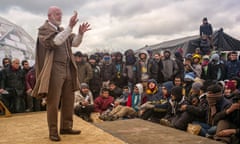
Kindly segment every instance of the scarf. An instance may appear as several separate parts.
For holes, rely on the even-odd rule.
[[[209,94],[209,92],[207,95],[207,99],[209,106],[208,118],[208,122],[209,124],[213,124],[213,118],[215,115],[217,111],[216,107],[217,101],[220,101],[218,100],[222,99],[222,92],[218,92],[218,93]]]

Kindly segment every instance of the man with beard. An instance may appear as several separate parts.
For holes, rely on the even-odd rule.
[[[58,113],[59,103],[61,100],[61,113],[60,134],[64,135],[69,134],[80,134],[81,130],[73,130],[73,111],[74,95],[74,91],[79,89],[79,85],[77,71],[77,66],[74,60],[71,49],[72,46],[77,47],[80,45],[83,36],[86,31],[90,30],[88,23],[84,23],[79,26],[78,33],[77,35],[73,34],[72,30],[78,21],[77,16],[77,12],[71,17],[68,25],[66,29],[60,27],[62,19],[62,11],[59,7],[51,6],[48,10],[48,19],[39,29],[36,50],[36,77],[37,81],[32,93],[34,97],[43,98],[47,98],[47,119],[49,131],[49,139],[52,141],[59,141],[61,140],[58,133]]]
[[[153,60],[151,61],[148,68],[150,79],[154,79],[159,83],[161,83],[163,81],[163,77],[161,71],[161,70],[163,66],[162,67],[161,57],[160,53],[155,53],[154,56]]]

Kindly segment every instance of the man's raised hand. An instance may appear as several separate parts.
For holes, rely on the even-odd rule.
[[[90,25],[87,21],[86,23],[81,24],[79,27],[79,34],[83,35],[85,32],[91,30]]]
[[[69,22],[69,27],[73,28],[75,26],[78,21],[77,16],[79,14],[75,11],[74,10],[74,14],[71,18]]]

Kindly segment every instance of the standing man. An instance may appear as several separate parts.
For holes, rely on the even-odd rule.
[[[212,26],[208,21],[207,17],[204,17],[202,21],[202,24],[201,24],[199,29],[200,33],[200,38],[203,39],[210,41],[211,46],[213,41],[212,34],[213,36],[213,30]]]
[[[83,36],[86,31],[90,30],[90,24],[86,23],[81,24],[79,27],[78,35],[73,34],[72,30],[78,21],[77,16],[77,12],[72,16],[66,29],[59,27],[61,23],[62,17],[62,11],[59,7],[51,6],[48,10],[48,20],[39,28],[36,51],[36,74],[37,82],[33,91],[33,96],[40,98],[47,97],[47,119],[49,131],[49,136],[50,140],[55,141],[60,141],[60,138],[58,134],[58,106],[61,99],[61,115],[60,130],[60,134],[80,134],[80,130],[72,130],[73,122],[73,114],[74,92],[75,90],[79,89],[79,83],[77,79],[77,67],[72,54],[71,47],[76,47],[80,45]]]

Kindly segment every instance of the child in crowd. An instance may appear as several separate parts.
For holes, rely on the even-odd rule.
[[[101,115],[109,109],[111,109],[113,107],[114,99],[113,97],[109,95],[109,89],[105,88],[102,88],[101,93],[101,95],[96,98],[94,102],[94,111],[100,113]]]
[[[104,116],[102,116],[99,118],[105,121],[111,121],[116,120],[120,118],[132,118],[137,116],[137,114],[139,107],[141,103],[141,96],[143,92],[143,88],[142,84],[139,83],[134,86],[134,89],[132,95],[130,93],[128,96],[127,102],[127,106],[119,105],[120,104],[115,102],[115,103],[114,107],[111,112]]]

